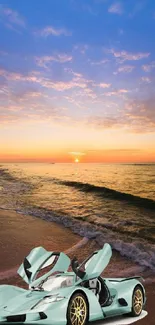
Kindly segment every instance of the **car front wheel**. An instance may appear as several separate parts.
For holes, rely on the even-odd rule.
[[[67,324],[70,325],[84,325],[87,323],[88,317],[88,307],[87,302],[85,296],[81,293],[75,293],[72,297],[69,303],[67,313]]]

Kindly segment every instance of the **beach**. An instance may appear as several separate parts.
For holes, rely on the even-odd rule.
[[[154,325],[155,277],[155,228],[154,217],[155,213],[154,186],[155,165],[150,164],[142,165],[125,165],[81,164],[77,165],[69,164],[4,164],[0,166],[0,258],[2,262],[0,266],[0,284],[13,284],[26,288],[27,286],[17,274],[17,269],[24,259],[34,247],[42,246],[49,251],[63,251],[72,259],[75,255],[80,263],[94,251],[102,248],[106,242],[111,245],[113,253],[111,261],[102,274],[103,277],[119,277],[142,276],[145,281],[144,284],[146,289],[147,301],[145,308],[148,312],[148,317],[137,322],[143,325]]]
[[[16,273],[17,269],[25,257],[33,247],[42,246],[48,250],[55,251],[63,251],[71,258],[75,256],[81,261],[94,251],[100,248],[95,239],[84,238],[72,232],[69,228],[65,228],[61,225],[31,216],[24,215],[8,210],[0,210],[0,221],[1,237],[0,235],[1,244],[0,257],[3,262],[0,266],[0,284],[11,284],[20,286],[26,288],[27,286]],[[109,277],[116,277],[124,274],[124,276],[130,275],[133,271],[137,269],[137,265],[126,258],[122,257],[114,249],[113,256],[109,265],[103,273],[102,276]],[[148,311],[148,317],[138,322],[142,325],[154,325],[154,312],[155,290],[155,286],[154,277],[150,277],[149,273],[140,274],[147,280],[145,285],[147,297],[147,301],[145,309]],[[6,223],[7,219],[7,227],[3,227]]]

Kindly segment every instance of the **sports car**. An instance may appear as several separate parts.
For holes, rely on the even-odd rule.
[[[50,252],[42,247],[35,247],[24,260],[17,272],[28,285],[28,290],[12,285],[0,285],[0,323],[48,324],[53,325],[84,325],[88,322],[107,318],[124,314],[130,314],[138,317],[141,313],[146,300],[145,289],[141,282],[141,277],[117,278],[102,278],[101,274],[108,264],[112,255],[112,250],[110,245],[106,243],[101,250],[96,251],[79,265],[78,261],[75,257],[70,262],[70,258],[62,252]],[[71,271],[67,271],[70,267]]]

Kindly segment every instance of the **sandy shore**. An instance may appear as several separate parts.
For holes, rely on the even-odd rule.
[[[77,235],[73,234],[71,230],[60,225],[29,216],[22,215],[9,210],[0,210],[0,260],[4,262],[0,264],[0,284],[13,284],[26,287],[22,280],[16,275],[16,271],[19,265],[22,263],[23,259],[33,247],[42,246],[51,251],[64,251],[71,257],[76,256],[81,261],[94,251],[99,248],[97,244],[94,240],[88,240]],[[137,270],[137,265],[122,257],[116,252],[114,252],[111,262],[104,272],[105,277],[113,277],[126,275],[126,270]],[[147,303],[145,308],[148,312],[148,317],[137,322],[137,324],[146,325],[155,325],[155,281],[151,284],[145,284],[147,296]]]

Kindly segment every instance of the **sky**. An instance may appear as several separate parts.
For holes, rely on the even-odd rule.
[[[124,0],[120,1],[106,0],[39,0],[35,1],[25,0],[0,0],[0,162],[26,162],[30,161],[47,162],[72,162],[76,161],[83,162],[155,162],[155,30],[155,2],[151,0]]]

